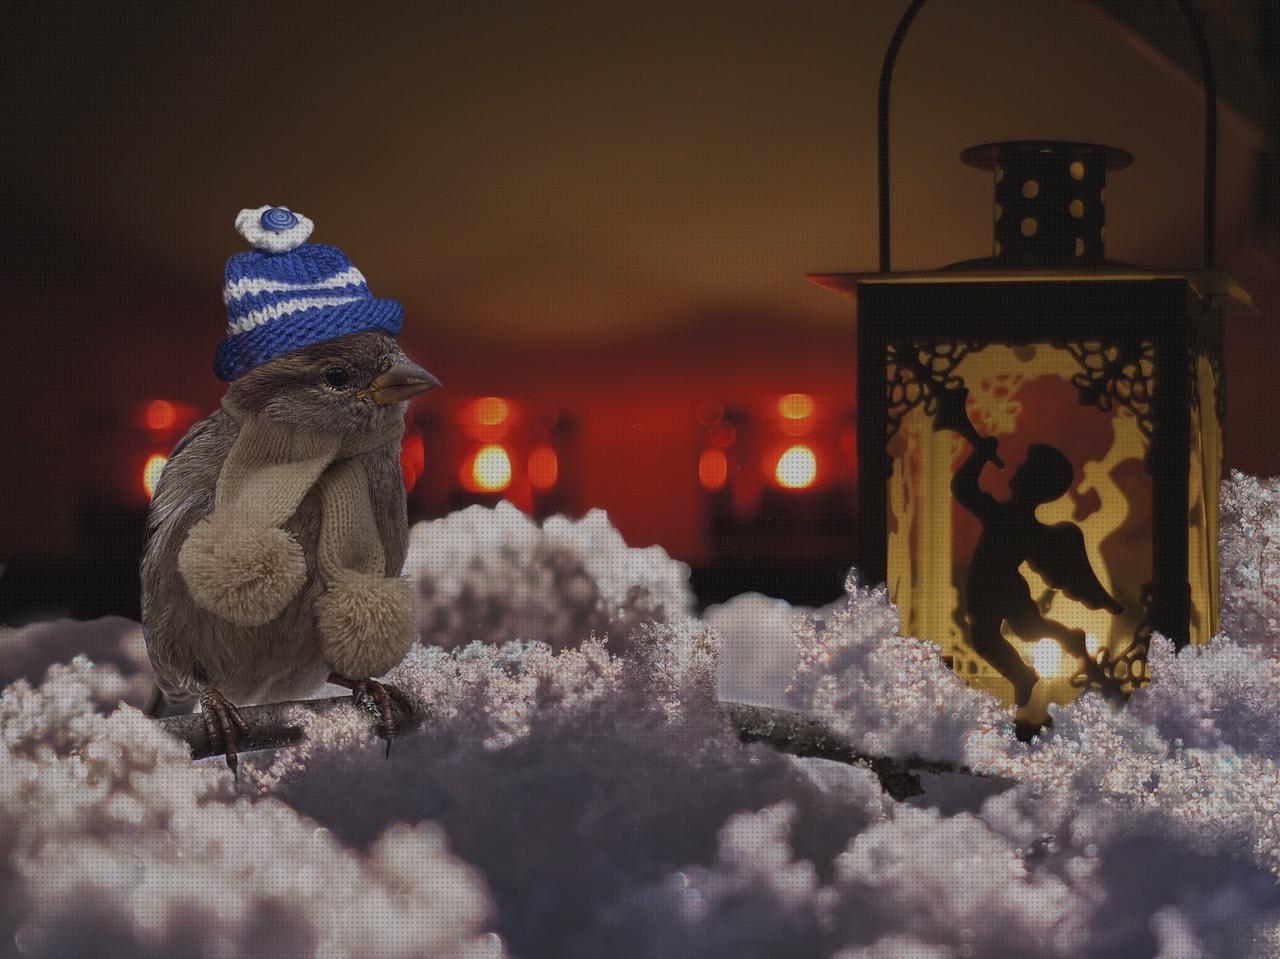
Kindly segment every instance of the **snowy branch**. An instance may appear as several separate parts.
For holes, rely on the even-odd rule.
[[[856,751],[848,740],[838,735],[823,721],[795,712],[735,703],[725,703],[728,715],[740,738],[745,742],[764,742],[781,752],[800,757],[820,758],[868,768],[878,777],[885,792],[900,801],[911,796],[923,794],[918,772],[959,774],[987,778],[984,774],[949,762],[914,758],[901,759],[879,756],[869,756]]]
[[[899,800],[924,793],[917,772],[951,773],[975,776],[983,775],[951,763],[914,758],[904,760],[864,755],[820,720],[794,712],[736,703],[725,703],[728,718],[743,743],[760,742],[789,755],[824,759],[869,768],[879,779],[885,792]],[[349,695],[242,707],[240,711],[250,729],[250,735],[237,740],[237,750],[242,753],[290,745],[303,741],[309,721],[353,705]],[[211,745],[201,714],[160,718],[157,722],[164,730],[187,743],[195,760],[221,754]],[[430,720],[421,707],[410,716],[397,708],[397,722],[400,733],[415,731]],[[368,713],[369,732],[377,732],[376,714]]]
[[[277,748],[297,743],[303,740],[308,722],[354,705],[351,696],[338,696],[329,698],[291,701],[243,707],[239,710],[249,728],[249,736],[237,737],[236,748],[241,753]],[[195,760],[222,754],[210,742],[201,713],[164,717],[156,721],[165,731],[187,743]],[[420,707],[410,716],[396,706],[398,732],[406,732],[419,728],[427,719],[425,712]],[[375,714],[368,713],[369,731],[376,731],[377,722]]]

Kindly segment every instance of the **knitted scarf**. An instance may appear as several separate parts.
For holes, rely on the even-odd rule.
[[[178,555],[178,567],[196,604],[222,619],[241,626],[259,626],[276,618],[298,595],[308,579],[308,560],[296,539],[282,528],[313,487],[319,494],[321,518],[314,565],[324,589],[312,604],[321,647],[334,671],[355,680],[380,675],[398,663],[416,637],[415,592],[406,578],[385,575],[384,547],[378,531],[361,454],[399,442],[404,428],[401,421],[375,433],[349,435],[294,431],[243,411],[224,398],[223,409],[239,426],[239,433],[218,475],[213,512],[193,525]]]

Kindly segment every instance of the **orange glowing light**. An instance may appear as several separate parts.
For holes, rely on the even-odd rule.
[[[527,466],[530,483],[535,489],[543,491],[551,489],[556,483],[558,478],[558,458],[555,450],[548,446],[541,446],[530,452]]]
[[[789,420],[803,420],[812,416],[815,408],[814,400],[809,395],[801,393],[791,393],[783,396],[778,400],[777,409],[780,416]]]
[[[420,431],[413,429],[405,433],[401,444],[400,461],[403,483],[407,493],[412,490],[423,471],[425,463],[425,450],[423,438]]]
[[[722,488],[727,480],[728,474],[728,460],[723,450],[716,448],[710,448],[703,451],[698,462],[698,475],[701,485],[708,491],[713,492]]]
[[[152,400],[146,406],[144,412],[144,422],[147,428],[157,432],[170,429],[176,424],[178,413],[177,407],[173,403],[163,400]]]
[[[468,487],[474,491],[487,492],[496,492],[506,489],[512,478],[512,468],[510,458],[506,450],[496,443],[480,448],[470,465]]]
[[[817,472],[817,459],[812,449],[805,445],[795,445],[784,451],[779,458],[775,466],[774,473],[777,483],[784,488],[797,490],[805,489],[813,485]]]
[[[165,455],[156,453],[149,456],[143,467],[141,477],[143,488],[148,498],[152,497],[167,460]]]
[[[510,414],[510,404],[505,399],[490,396],[478,399],[473,403],[471,413],[472,417],[477,424],[484,426],[494,426],[504,423]]]

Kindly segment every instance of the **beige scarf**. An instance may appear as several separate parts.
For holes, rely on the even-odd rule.
[[[325,591],[315,599],[314,610],[321,646],[333,670],[353,680],[381,675],[400,661],[416,636],[415,593],[407,578],[385,575],[384,551],[373,510],[361,454],[399,442],[404,428],[400,421],[377,433],[349,435],[293,431],[244,412],[224,398],[222,407],[241,428],[217,479],[214,510],[192,527],[178,557],[178,567],[196,604],[223,619],[241,626],[257,626],[275,619],[299,593],[307,581],[307,560],[298,541],[282,528],[314,486],[319,494],[322,515],[315,564]]]

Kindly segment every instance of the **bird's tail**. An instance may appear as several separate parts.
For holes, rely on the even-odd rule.
[[[193,711],[195,700],[191,698],[181,702],[170,702],[158,685],[153,685],[152,689],[142,710],[144,715],[150,718],[189,714]]]

